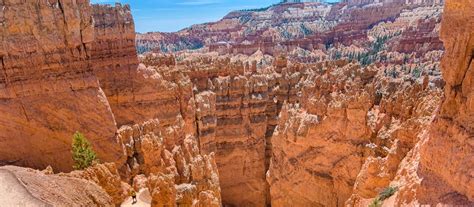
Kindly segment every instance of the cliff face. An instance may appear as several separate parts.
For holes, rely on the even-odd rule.
[[[90,60],[94,38],[94,26],[88,1],[28,2],[2,1],[0,5],[3,9],[0,16],[1,25],[0,64],[0,113],[3,117],[0,121],[0,163],[20,165],[41,168],[52,165],[58,170],[67,171],[71,169],[72,163],[70,152],[71,135],[76,131],[81,131],[90,139],[100,158],[105,161],[123,162],[124,158],[121,147],[114,138],[117,129],[114,118],[106,97],[99,85]]]
[[[474,135],[474,96],[472,91],[474,76],[474,30],[474,1],[458,1],[448,0],[446,3],[441,32],[441,36],[446,48],[446,53],[442,61],[443,76],[446,81],[445,92],[445,99],[425,141],[420,150],[421,177],[430,177],[422,186],[423,192],[436,193],[436,197],[427,198],[422,196],[424,202],[440,202],[461,205],[474,205],[474,179],[472,174],[474,166],[472,139]]]
[[[184,48],[197,42],[206,44],[207,50],[166,55],[150,53],[137,58],[133,20],[128,6],[90,6],[87,1],[30,3],[2,2],[3,9],[0,18],[2,33],[0,76],[0,162],[40,168],[50,164],[60,171],[70,170],[70,136],[77,130],[84,132],[103,160],[117,163],[96,165],[85,170],[53,175],[51,171],[40,172],[13,167],[0,168],[0,180],[20,179],[32,193],[19,194],[25,201],[35,205],[70,205],[74,203],[105,206],[120,204],[129,188],[146,189],[151,197],[152,206],[218,206],[222,205],[249,206],[367,206],[373,202],[383,202],[384,206],[429,204],[474,205],[472,170],[473,165],[471,139],[473,135],[474,97],[471,91],[474,79],[473,52],[474,4],[467,0],[447,0],[443,19],[438,1],[350,1],[334,5],[315,3],[283,4],[263,10],[233,12],[218,22],[195,26],[178,34],[163,35],[160,48]],[[441,37],[447,50],[442,62],[443,48],[438,35],[442,21]],[[384,200],[379,193],[387,189],[395,192]],[[25,192],[24,184],[12,182],[16,190]],[[53,183],[61,188],[50,189],[46,183]],[[76,192],[77,186],[85,187],[86,191]],[[270,20],[273,27],[265,26]],[[156,40],[151,33],[147,38]]]
[[[219,206],[221,202],[218,174],[214,156],[206,152],[201,153],[199,149],[195,120],[195,111],[191,83],[178,75],[171,77],[173,83],[154,70],[143,65],[138,65],[138,60],[135,48],[135,39],[134,26],[129,7],[118,5],[114,7],[103,5],[93,5],[93,14],[95,21],[95,34],[97,38],[93,46],[92,58],[94,65],[94,71],[97,75],[101,86],[104,90],[120,128],[117,138],[125,146],[127,158],[126,166],[121,171],[124,179],[131,183],[137,191],[141,188],[147,189],[152,199],[152,206],[194,205],[201,206]]]
[[[171,83],[143,65],[139,66],[135,46],[134,26],[129,6],[116,5],[112,6],[97,5],[91,6],[88,1],[26,2],[1,2],[2,10],[0,17],[2,33],[1,49],[0,110],[2,117],[0,124],[0,164],[14,164],[41,169],[48,165],[59,171],[70,171],[72,164],[70,150],[72,135],[76,130],[83,132],[93,145],[101,161],[112,161],[117,164],[95,165],[83,171],[76,171],[66,174],[53,175],[51,170],[41,173],[33,170],[8,167],[9,172],[1,174],[0,180],[15,177],[21,178],[32,194],[20,194],[32,204],[43,205],[85,205],[111,206],[121,204],[130,186],[121,181],[130,182],[136,189],[147,188],[153,198],[153,206],[160,206],[165,197],[172,206],[176,204],[206,206],[219,206],[221,202],[218,175],[213,155],[201,154],[196,136],[194,109],[192,102],[192,89],[188,82]],[[172,187],[174,194],[163,193],[163,186]],[[143,186],[133,182],[143,177],[147,180]],[[15,185],[22,193],[26,187]],[[57,188],[53,189],[47,183],[54,183]],[[131,127],[124,124],[136,124]],[[83,188],[83,192],[76,191]]]
[[[175,59],[148,53],[142,57],[142,62],[157,71],[163,78],[175,83],[181,82],[180,75],[189,80],[195,106],[196,128],[202,152],[215,152],[217,167],[219,171],[223,203],[227,205],[248,205],[261,206],[270,204],[276,206],[303,205],[342,206],[354,194],[370,198],[388,186],[395,176],[401,161],[416,144],[417,138],[429,124],[433,114],[440,101],[442,81],[440,77],[439,62],[442,52],[438,35],[441,10],[440,6],[423,6],[402,10],[403,6],[393,7],[376,5],[368,8],[352,8],[345,12],[336,6],[330,11],[320,4],[298,4],[276,7],[268,10],[308,11],[308,17],[298,19],[292,14],[280,13],[298,24],[316,16],[313,12],[321,11],[329,19],[343,18],[342,22],[326,33],[333,43],[319,47],[304,47],[313,44],[312,40],[298,39],[287,45],[288,51],[280,56],[270,56],[265,53],[274,49],[274,45],[270,44],[266,47],[254,42],[260,40],[249,38],[245,46],[230,45],[230,50],[236,53],[229,55],[227,46],[220,51],[206,53],[202,51],[177,53]],[[230,13],[223,21],[207,25],[207,31],[220,30],[233,25],[233,18],[239,18],[242,13]],[[260,13],[246,12],[255,15],[253,24],[258,25]],[[379,15],[363,16],[367,13],[381,12]]]
[[[104,91],[110,104],[118,125],[133,123],[134,120],[140,121],[144,121],[140,114],[135,117],[131,117],[129,108],[133,103],[133,93],[136,89],[138,60],[135,47],[135,33],[134,24],[129,6],[122,6],[118,4],[114,6],[106,5],[95,5],[91,8],[95,24],[94,28],[95,40],[92,45],[91,56],[93,69],[99,80],[101,87]]]
[[[423,131],[418,137],[416,145],[401,162],[394,179],[389,185],[399,187],[398,192],[384,203],[384,206],[399,205],[440,205],[469,206],[474,205],[472,183],[472,169],[474,165],[472,160],[473,148],[469,141],[473,137],[472,126],[472,108],[469,101],[472,99],[471,84],[473,76],[472,71],[473,41],[472,20],[474,3],[469,1],[456,1],[446,0],[441,29],[441,35],[446,51],[441,64],[443,74],[446,84],[444,88],[445,96],[434,119]],[[367,200],[368,196],[361,198],[357,196],[347,203],[357,206],[366,206],[371,199]]]

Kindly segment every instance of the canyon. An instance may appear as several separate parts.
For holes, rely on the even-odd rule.
[[[145,189],[151,200],[150,206],[412,206],[426,205],[474,206],[474,157],[472,141],[474,134],[474,96],[472,92],[474,77],[474,3],[469,0],[347,0],[334,4],[315,2],[275,4],[267,8],[233,11],[217,22],[195,25],[175,33],[157,33],[136,34],[130,5],[91,5],[88,0],[73,1],[69,0],[22,2],[1,0],[0,89],[0,163],[0,191],[15,199],[0,198],[6,205],[61,206],[67,205],[118,206],[127,199],[130,189]],[[90,141],[100,160],[87,169],[73,171],[71,153],[72,134],[81,130]]]

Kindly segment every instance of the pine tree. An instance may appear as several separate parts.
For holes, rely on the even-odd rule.
[[[74,165],[73,168],[77,170],[81,170],[86,168],[92,165],[93,161],[97,160],[97,156],[96,154],[93,150],[91,145],[87,139],[86,139],[82,133],[78,132],[77,132],[73,135],[72,152],[72,157],[74,161]]]

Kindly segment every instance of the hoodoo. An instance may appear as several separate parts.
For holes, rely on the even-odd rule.
[[[357,206],[474,206],[474,154],[472,145],[474,134],[474,62],[474,2],[469,0],[345,0],[333,4],[320,1],[284,1],[264,8],[233,11],[216,22],[194,25],[176,32],[166,33],[156,32],[136,33],[133,15],[145,12],[135,1],[128,5],[92,5],[88,0],[20,1],[0,0],[0,178],[0,204],[8,206],[230,206]],[[73,170],[72,142],[74,132],[81,132],[91,145],[86,153],[96,153],[98,159],[88,162],[84,169]],[[182,7],[204,7],[208,4],[187,3],[177,3]]]

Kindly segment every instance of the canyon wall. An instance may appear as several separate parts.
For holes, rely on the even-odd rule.
[[[153,54],[145,54],[142,59],[143,63],[151,66],[166,79],[175,82],[176,73],[188,76],[191,82],[196,109],[197,131],[202,152],[215,152],[224,205],[277,206],[299,205],[322,206],[342,206],[354,193],[372,197],[385,188],[395,176],[400,162],[416,143],[416,138],[429,124],[433,114],[440,101],[442,81],[440,81],[439,62],[442,52],[438,36],[441,6],[402,10],[403,7],[387,8],[353,9],[348,13],[332,14],[334,18],[341,16],[345,18],[344,24],[336,25],[336,30],[346,31],[349,26],[352,30],[336,37],[328,34],[336,42],[352,42],[356,45],[335,44],[325,46],[325,50],[301,47],[297,44],[288,46],[291,52],[273,57],[266,55],[258,43],[248,45],[244,49],[255,48],[255,53],[238,52],[230,55],[226,52],[189,52],[177,53],[175,61]],[[374,12],[381,9],[389,14],[366,17],[356,17],[366,12]],[[359,20],[363,22],[352,28],[352,23]],[[407,47],[417,44],[421,47]],[[371,169],[384,169],[375,172]]]
[[[88,1],[27,2],[9,1],[2,1],[0,5],[2,9],[0,19],[1,29],[0,64],[0,113],[3,117],[0,121],[0,163],[27,166],[41,169],[49,165],[61,171],[71,171],[72,162],[70,149],[72,137],[75,131],[82,131],[92,143],[101,160],[123,163],[124,159],[122,148],[115,138],[115,134],[117,130],[114,117],[106,97],[99,85],[90,60],[94,38],[94,28],[91,8]]]
[[[473,116],[471,107],[472,91],[471,81],[474,76],[472,72],[473,41],[472,20],[474,3],[470,1],[456,1],[446,0],[442,23],[441,36],[446,50],[441,65],[444,79],[446,83],[444,90],[444,98],[434,116],[429,123],[417,137],[415,146],[407,154],[400,164],[394,178],[389,185],[398,189],[394,196],[384,201],[383,206],[425,205],[474,206],[472,183],[473,155],[473,147],[469,140],[473,138],[472,125]],[[365,206],[374,201],[370,198],[376,195],[363,195],[359,191],[359,195],[353,196],[346,204],[356,206]]]
[[[95,21],[95,30],[96,40],[93,45],[92,61],[101,86],[104,90],[120,128],[117,133],[117,138],[125,147],[127,160],[126,165],[121,172],[124,179],[132,185],[137,191],[142,188],[148,189],[152,200],[152,206],[194,205],[201,206],[219,206],[221,202],[220,193],[219,179],[214,157],[210,152],[201,152],[199,148],[196,130],[194,100],[190,82],[178,74],[168,79],[154,69],[138,63],[138,59],[135,48],[135,40],[134,25],[129,6],[117,4],[115,6],[103,5],[93,5],[93,14]]]
[[[420,177],[424,179],[421,184],[421,189],[419,193],[420,203],[445,203],[455,205],[474,205],[474,179],[473,175],[474,163],[474,148],[472,141],[474,134],[474,96],[472,91],[474,76],[474,30],[474,1],[459,1],[447,0],[443,17],[441,36],[446,48],[446,53],[442,61],[442,67],[443,77],[446,82],[444,99],[439,112],[428,134],[420,148],[420,164],[419,171]]]
[[[197,140],[192,89],[188,81],[173,83],[166,80],[159,74],[143,65],[139,65],[135,47],[134,25],[129,6],[90,5],[87,1],[29,2],[1,1],[2,11],[0,16],[2,35],[0,48],[1,66],[0,110],[2,117],[0,124],[0,160],[2,165],[11,164],[42,169],[49,165],[53,167],[43,172],[17,167],[4,167],[0,180],[20,179],[29,186],[11,184],[23,192],[25,188],[31,193],[18,194],[39,205],[76,205],[107,206],[120,205],[126,196],[131,184],[137,191],[143,188],[150,192],[153,206],[176,205],[219,206],[221,202],[218,174],[214,156],[201,154]],[[101,162],[110,161],[115,163],[94,165],[82,171],[54,174],[51,169],[70,172],[72,164],[70,148],[73,133],[77,130],[84,133],[97,153]],[[85,188],[83,192],[75,192],[80,186]],[[54,183],[54,190],[47,184]]]
[[[392,21],[400,17],[399,15],[407,10],[425,9],[430,7],[442,10],[443,1],[435,0],[389,0],[385,1],[379,0],[351,0],[336,4],[314,2],[277,4],[264,8],[233,11],[219,21],[196,25],[190,27],[174,33],[156,33],[152,32],[137,35],[137,46],[140,54],[148,51],[169,53],[190,50],[217,52],[221,54],[241,54],[250,55],[258,51],[275,56],[288,53],[298,48],[309,50],[324,50],[329,46],[339,44],[361,46],[367,41],[365,33],[380,22]],[[414,39],[420,44],[424,41],[433,41],[437,39],[435,34],[432,40]],[[438,21],[434,24],[424,23],[429,31],[431,25],[439,25]],[[443,46],[438,38],[438,46]]]
[[[95,165],[85,170],[53,175],[51,169],[42,172],[14,167],[0,167],[0,179],[13,178],[29,184],[34,194],[20,194],[29,202],[39,205],[47,204],[68,205],[81,198],[84,205],[119,205],[130,188],[149,190],[153,206],[193,205],[198,206],[366,206],[380,198],[380,192],[390,188],[397,190],[383,202],[383,206],[430,204],[473,205],[472,152],[474,97],[471,92],[473,79],[473,2],[447,0],[441,36],[447,52],[441,63],[444,81],[441,76],[440,61],[443,51],[439,36],[442,10],[437,1],[386,2],[394,8],[373,1],[366,8],[361,1],[354,1],[358,6],[345,10],[340,4],[332,6],[316,3],[279,5],[265,10],[233,12],[219,22],[195,27],[166,37],[170,48],[182,45],[176,42],[184,34],[210,45],[217,40],[239,42],[220,49],[162,55],[150,53],[136,57],[134,25],[129,6],[89,5],[89,1],[70,1],[27,3],[4,1],[0,19],[2,34],[0,75],[0,164],[14,164],[43,169],[47,164],[60,171],[70,171],[70,136],[77,130],[85,133],[102,160],[117,162]],[[68,194],[57,189],[86,185],[86,191]],[[262,28],[267,19],[274,19],[275,28]],[[42,179],[62,187],[55,189],[48,188]],[[12,183],[22,193],[26,187]],[[240,32],[249,27],[247,37]],[[381,14],[365,16],[360,15],[376,12]],[[324,39],[317,39],[318,34],[325,34]],[[289,33],[282,33],[281,28],[287,28]]]

